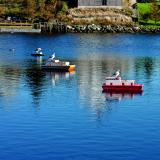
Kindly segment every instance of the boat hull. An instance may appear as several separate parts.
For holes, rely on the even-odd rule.
[[[70,66],[42,66],[43,71],[44,70],[51,71],[69,71]]]
[[[102,85],[103,91],[114,92],[124,92],[137,93],[141,93],[143,88],[143,85],[141,84],[127,85],[106,85],[105,83]]]
[[[44,56],[44,54],[31,54],[31,56]]]

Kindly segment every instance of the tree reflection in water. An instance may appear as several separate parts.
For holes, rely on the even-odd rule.
[[[32,64],[30,64],[25,71],[26,81],[31,91],[31,94],[33,98],[33,104],[34,102],[37,106],[39,103],[39,101],[41,98],[43,90],[43,86],[45,82],[45,73],[41,70],[42,69]]]
[[[134,67],[135,69],[136,75],[144,75],[148,78],[147,79],[151,78],[151,77],[153,74],[154,69],[155,65],[155,58],[151,57],[144,57],[142,58],[137,58],[135,59],[135,63]]]
[[[12,66],[3,66],[5,67],[0,67],[0,82],[1,80],[0,87],[0,96],[10,97],[14,95],[15,95],[16,91],[17,87],[18,89],[20,79],[21,77],[21,71],[18,67]]]

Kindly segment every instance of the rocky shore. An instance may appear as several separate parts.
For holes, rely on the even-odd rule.
[[[76,33],[92,33],[96,32],[105,33],[160,33],[160,28],[149,28],[142,26],[129,26],[113,25],[97,25],[94,24],[90,25],[68,25],[66,26],[66,30],[67,32]]]

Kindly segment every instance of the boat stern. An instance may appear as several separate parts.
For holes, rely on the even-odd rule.
[[[74,65],[69,65],[69,71],[74,71],[76,66]]]

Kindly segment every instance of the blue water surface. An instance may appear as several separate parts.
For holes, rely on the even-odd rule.
[[[49,35],[27,34],[0,34],[0,160],[49,160],[53,159],[58,160],[128,160],[160,160],[160,59],[160,34],[61,34]],[[102,93],[102,85],[105,81],[105,77],[113,74],[119,68],[124,79],[134,79],[139,83],[144,84],[144,92],[141,94],[119,94]],[[55,72],[44,72],[41,68],[45,61],[52,53],[56,54],[57,59],[66,60],[76,65],[76,72],[65,73]],[[45,56],[42,58],[35,58],[30,55],[36,47],[41,47]]]

